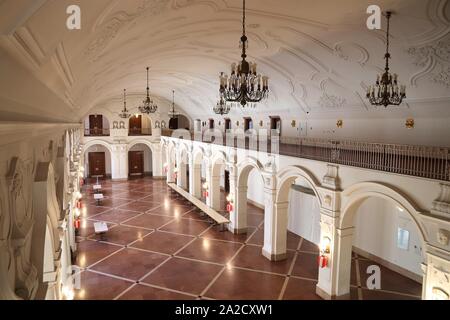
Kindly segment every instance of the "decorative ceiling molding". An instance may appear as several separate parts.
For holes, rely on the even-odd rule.
[[[45,54],[42,48],[34,36],[29,28],[25,26],[18,29],[11,35],[6,37],[13,45],[18,54],[21,55],[27,59],[34,69],[39,69],[41,66],[45,58]]]
[[[70,66],[67,57],[64,47],[63,43],[61,41],[56,48],[55,53],[52,57],[51,59],[53,64],[62,80],[63,80],[67,87],[72,87],[74,83],[74,77]]]
[[[412,47],[408,49],[408,53],[414,58],[414,65],[420,67],[420,71],[412,76],[410,80],[411,85],[416,86],[418,81],[422,78],[427,76],[430,80],[433,83],[442,85],[448,88],[450,87],[450,36],[437,42],[420,47]]]

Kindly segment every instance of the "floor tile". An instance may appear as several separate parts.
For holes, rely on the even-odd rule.
[[[194,261],[177,258],[172,258],[161,267],[147,277],[142,282],[156,285],[167,288],[190,293],[197,295],[201,294],[202,292],[220,271],[222,267],[216,265]]]
[[[318,264],[317,260],[319,256],[315,254],[299,252],[293,268],[292,275],[306,278],[315,280],[318,279]]]
[[[231,259],[242,245],[237,243],[227,242],[221,241],[202,238],[196,240],[176,255],[189,258],[200,260],[219,263],[225,264]]]
[[[259,272],[250,271],[231,268],[227,268],[206,293],[205,296],[210,298],[228,300],[232,299],[237,300],[274,300],[278,298],[285,280],[285,276],[272,275]]]
[[[190,241],[194,239],[192,236],[181,235],[164,232],[155,231],[140,241],[134,243],[131,247],[139,248],[152,251],[159,252],[167,254],[173,254],[184,246]]]
[[[92,269],[101,272],[118,276],[136,281],[144,276],[167,259],[167,256],[155,253],[146,252],[141,250],[127,248],[116,253],[92,267]]]
[[[84,240],[77,244],[77,248],[78,254],[77,253],[76,263],[79,267],[83,268],[87,267],[113,253],[121,249],[119,246],[112,245],[95,241],[88,240]]]
[[[140,212],[136,212],[114,208],[114,209],[111,210],[104,213],[99,214],[92,218],[92,220],[110,222],[115,223],[117,224],[130,219],[137,216],[141,214]]]
[[[161,228],[161,230],[166,231],[189,235],[197,236],[211,226],[207,221],[200,221],[189,219],[177,219],[172,222],[168,224]]]
[[[120,225],[110,229],[104,236],[95,235],[90,238],[94,239],[116,244],[121,245],[127,245],[137,240],[141,239],[151,232],[150,230],[139,228]]]
[[[287,286],[283,296],[283,300],[323,300],[315,293],[316,289],[317,281],[312,281],[306,280],[293,278],[289,278]]]
[[[156,215],[154,214],[143,214],[141,215],[136,217],[132,219],[127,221],[125,224],[127,225],[151,229],[156,229],[164,225],[173,220],[173,218],[172,217]]]
[[[294,257],[295,253],[290,251],[287,252],[287,259],[282,261],[271,261],[264,257],[261,252],[261,247],[248,245],[242,249],[236,257],[232,260],[231,265],[233,266],[251,269],[264,271],[283,274],[287,274],[288,273]]]
[[[80,300],[112,300],[122,292],[134,283],[88,271],[81,272],[81,285],[79,290],[75,290],[75,299]]]
[[[191,296],[170,291],[160,289],[151,287],[150,286],[138,284],[134,286],[120,297],[119,300],[195,300],[196,297]]]

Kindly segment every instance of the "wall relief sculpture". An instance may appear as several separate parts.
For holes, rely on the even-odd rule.
[[[13,157],[10,163],[9,171],[6,177],[9,193],[9,207],[12,219],[12,227],[11,240],[14,251],[15,267],[15,291],[17,295],[24,299],[33,299],[36,293],[38,281],[37,280],[37,271],[31,262],[31,244],[33,229],[33,218],[31,202],[31,182],[33,178],[33,168],[31,164],[25,165],[18,157]]]

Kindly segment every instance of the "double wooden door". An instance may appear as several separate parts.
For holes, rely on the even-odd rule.
[[[144,152],[142,151],[129,151],[129,175],[132,176],[143,176],[144,174]]]
[[[103,133],[103,116],[101,115],[90,115],[89,118],[89,126],[90,134],[93,135],[102,135]]]
[[[136,116],[132,116],[129,121],[129,133],[133,135],[140,135],[142,131],[142,116],[140,115]]]
[[[88,157],[89,165],[89,176],[92,177],[99,177],[103,178],[106,177],[105,152],[90,152]]]

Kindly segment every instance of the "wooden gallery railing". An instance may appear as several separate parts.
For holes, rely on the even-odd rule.
[[[388,172],[446,181],[450,181],[450,148],[422,146],[389,144],[360,142],[356,141],[317,139],[311,138],[275,137],[275,139],[280,141],[278,145],[278,153],[275,149],[273,151],[282,155],[290,156],[339,164]],[[231,145],[237,147],[249,149],[253,145],[248,141],[252,139],[249,134],[244,138],[235,138]],[[224,138],[223,143],[214,139],[212,143],[221,144],[230,146],[230,142]],[[172,130],[163,130],[162,136],[172,136]],[[271,140],[267,139],[267,152],[272,152],[271,147]],[[195,138],[191,131],[191,139]],[[202,142],[209,143],[212,142],[203,140]],[[260,141],[259,146],[260,151],[262,146]]]

